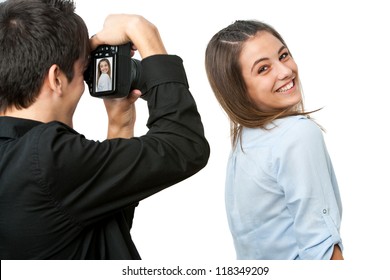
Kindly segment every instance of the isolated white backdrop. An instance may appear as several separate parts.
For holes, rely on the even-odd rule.
[[[216,101],[209,87],[204,68],[204,51],[212,35],[237,19],[256,19],[264,21],[275,27],[283,36],[298,64],[305,95],[306,106],[309,110],[324,107],[322,111],[312,116],[326,129],[325,138],[338,178],[344,208],[341,231],[345,249],[344,256],[349,261],[384,261],[388,256],[390,247],[388,239],[390,235],[388,218],[389,161],[390,157],[388,123],[390,61],[389,50],[390,41],[388,29],[390,22],[385,5],[386,1],[348,1],[336,0],[320,1],[218,0],[214,1],[146,0],[141,1],[107,0],[86,1],[76,0],[77,12],[85,20],[91,35],[100,30],[107,13],[131,13],[143,15],[158,27],[168,52],[182,57],[186,69],[191,91],[196,101],[204,123],[206,135],[211,145],[211,155],[208,165],[196,175],[141,202],[136,211],[132,233],[134,241],[143,259],[153,261],[164,260],[218,262],[235,260],[235,254],[225,215],[224,196],[225,167],[230,148],[229,124],[226,116]],[[74,122],[75,129],[90,139],[104,140],[106,133],[106,117],[102,101],[91,97],[86,90],[76,111]],[[137,122],[135,135],[145,134],[147,116],[146,103],[140,99],[137,103]]]

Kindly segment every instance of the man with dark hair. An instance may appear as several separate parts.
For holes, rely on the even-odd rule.
[[[130,235],[134,210],[139,201],[187,178],[201,170],[207,163],[210,152],[196,104],[189,90],[185,70],[179,57],[167,54],[157,28],[143,17],[136,15],[111,15],[106,18],[103,29],[90,39],[84,21],[76,14],[73,2],[65,0],[7,0],[0,5],[0,259],[141,259]],[[142,57],[142,90],[133,90],[127,98],[104,100],[108,118],[108,137],[102,142],[89,140],[71,128],[73,115],[84,89],[83,73],[89,63],[89,51],[103,44],[120,45],[131,41]],[[149,110],[148,133],[140,137],[133,137],[135,118],[134,102],[140,97],[147,101]]]

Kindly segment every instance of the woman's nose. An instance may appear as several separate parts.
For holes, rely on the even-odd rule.
[[[287,79],[291,77],[293,73],[292,69],[285,64],[281,62],[280,61],[277,65],[277,71],[278,79],[282,80]]]

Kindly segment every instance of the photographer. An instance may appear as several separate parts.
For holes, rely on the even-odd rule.
[[[167,54],[156,27],[139,15],[111,15],[107,17],[102,30],[90,39],[84,22],[74,11],[74,2],[65,0],[8,0],[0,4],[0,224],[0,259],[141,259],[130,235],[134,210],[139,201],[191,176],[207,165],[209,146],[204,136],[203,126],[193,98],[189,91],[185,72],[180,57]],[[90,51],[103,44],[119,45],[131,41],[142,57],[142,90],[133,90],[127,98],[104,100],[108,117],[108,139],[102,142],[92,141],[72,129],[72,117],[84,89],[83,73],[88,65]],[[136,117],[134,103],[142,95],[149,105],[148,133],[141,137],[133,137],[133,130]]]

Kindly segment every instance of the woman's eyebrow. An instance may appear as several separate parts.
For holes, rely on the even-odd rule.
[[[286,50],[286,46],[283,45],[279,50],[278,53],[279,55],[285,48]]]

